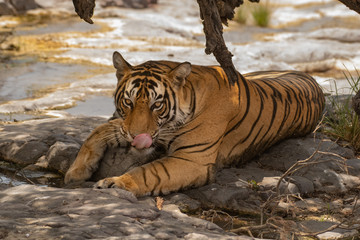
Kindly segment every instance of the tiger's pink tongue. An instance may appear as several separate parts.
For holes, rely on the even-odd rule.
[[[131,145],[138,149],[149,148],[152,144],[152,138],[149,134],[145,133],[143,133],[136,136],[135,137],[132,142]]]

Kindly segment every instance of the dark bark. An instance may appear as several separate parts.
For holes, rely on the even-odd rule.
[[[76,13],[80,16],[80,18],[87,22],[91,24],[93,24],[93,22],[91,19],[92,15],[93,16],[95,5],[95,0],[73,0],[73,4],[75,8]]]
[[[360,14],[360,0],[338,0],[341,2],[345,5],[352,10],[353,10]]]
[[[222,20],[218,9],[218,5],[216,4],[215,0],[197,0],[200,8],[200,16],[203,21],[204,31],[206,39],[206,44],[205,53],[209,54],[213,53],[215,57],[221,66],[224,70],[227,76],[230,83],[233,84],[238,80],[236,70],[232,62],[232,55],[230,51],[228,51],[223,38],[223,34]],[[226,17],[225,19],[223,21],[226,21]]]
[[[232,60],[232,56],[231,52],[227,48],[225,42],[223,38],[223,28],[222,23],[227,25],[227,21],[232,19],[235,13],[234,9],[242,4],[244,0],[197,0],[200,8],[200,16],[203,21],[204,31],[206,39],[206,44],[205,53],[209,54],[213,53],[216,59],[224,70],[228,78],[228,80],[231,85],[235,84],[238,80],[238,74],[233,64]],[[259,0],[249,0],[255,2],[259,2]]]
[[[360,119],[360,91],[358,91],[356,95],[352,98],[352,105],[353,109],[355,112],[359,117]]]

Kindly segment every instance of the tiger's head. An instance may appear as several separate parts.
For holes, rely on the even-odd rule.
[[[159,62],[149,61],[137,66],[130,65],[118,52],[114,52],[113,57],[113,64],[116,70],[116,74],[118,81],[117,87],[114,95],[116,110],[114,114],[114,118],[119,118],[123,120],[122,126],[120,126],[120,131],[124,138],[133,146],[138,149],[149,148],[158,137],[161,129],[165,128],[173,128],[180,123],[186,118],[186,110],[184,110],[183,92],[186,79],[191,71],[191,64],[187,62],[175,64],[171,62]]]

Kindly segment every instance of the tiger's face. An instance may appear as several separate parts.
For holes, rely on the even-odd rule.
[[[117,70],[118,85],[114,96],[115,100],[116,110],[114,114],[114,118],[120,118],[124,121],[120,127],[120,131],[124,138],[132,144],[136,149],[142,149],[151,147],[158,136],[161,128],[165,126],[175,125],[184,117],[179,102],[181,102],[180,95],[185,82],[185,78],[191,73],[191,67],[190,63],[184,63],[180,64],[173,69],[168,66],[159,66],[150,61],[138,66],[132,66],[122,58],[122,56],[116,51],[113,56],[113,62],[114,66]]]

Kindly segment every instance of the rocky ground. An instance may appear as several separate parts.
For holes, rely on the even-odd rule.
[[[341,146],[319,133],[296,139],[290,139],[274,147],[246,165],[219,171],[214,183],[200,188],[176,193],[157,199],[150,197],[135,199],[131,194],[117,189],[103,190],[91,190],[92,181],[77,188],[65,188],[62,181],[63,175],[84,140],[94,127],[106,120],[113,113],[112,92],[116,83],[111,61],[112,51],[120,51],[132,65],[151,59],[190,61],[194,64],[216,64],[215,58],[204,54],[204,39],[196,1],[192,0],[173,1],[163,0],[145,9],[135,10],[113,7],[127,1],[98,0],[93,25],[86,24],[76,16],[71,1],[37,0],[26,2],[38,4],[24,16],[0,16],[0,160],[0,239],[172,239],[176,238],[195,239],[247,239],[251,236],[272,239],[310,238],[331,239],[359,239],[360,193],[360,160],[350,148]],[[359,62],[360,17],[338,2],[331,0],[277,0],[273,6],[273,15],[269,28],[263,28],[231,22],[224,35],[238,71],[244,72],[275,69],[295,69],[310,72],[328,93],[335,92],[335,82],[339,93],[350,93],[342,71],[357,72],[352,70]],[[133,159],[125,158],[121,150],[107,154],[93,180],[109,175],[119,174],[133,163]],[[0,0],[0,5],[9,2]]]
[[[78,188],[70,189],[47,187],[52,185],[62,187],[62,175],[73,161],[82,142],[94,127],[106,119],[82,117],[82,118],[48,119],[28,121],[24,123],[3,124],[0,133],[0,158],[26,167],[13,172],[17,177],[14,181],[1,186],[5,189],[0,195],[0,206],[2,219],[0,223],[0,235],[6,239],[40,239],[44,238],[65,239],[110,239],[123,236],[135,239],[170,239],[174,238],[197,239],[248,239],[244,234],[251,234],[257,237],[272,238],[308,235],[324,239],[341,239],[359,236],[360,223],[360,161],[349,148],[342,147],[321,134],[312,134],[304,138],[290,139],[279,144],[244,166],[220,170],[214,183],[197,189],[193,189],[163,197],[164,203],[160,203],[153,197],[136,198],[128,192],[114,189],[106,190],[94,190],[90,188],[94,182],[87,182]],[[107,154],[103,160],[100,169],[92,180],[118,174],[133,163],[132,159],[124,158],[121,151],[117,155]],[[34,174],[53,170],[60,174]],[[18,186],[7,188],[12,184]]]

